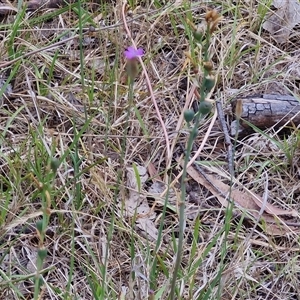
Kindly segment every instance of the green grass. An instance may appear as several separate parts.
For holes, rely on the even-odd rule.
[[[81,1],[56,9],[42,9],[29,15],[24,8],[14,15],[3,18],[0,28],[2,38],[0,42],[0,75],[4,80],[0,92],[0,299],[119,299],[200,299],[297,299],[299,241],[296,228],[281,236],[268,234],[271,224],[264,220],[256,224],[249,211],[233,205],[223,208],[215,196],[188,175],[186,166],[203,141],[204,145],[197,162],[206,171],[233,188],[236,181],[241,190],[249,189],[262,197],[268,188],[268,202],[281,207],[299,210],[298,181],[299,133],[296,127],[291,128],[292,133],[283,137],[273,130],[261,130],[253,126],[253,134],[235,142],[235,179],[228,175],[227,147],[223,142],[224,135],[217,125],[209,132],[209,127],[213,119],[214,109],[206,116],[199,113],[188,126],[181,115],[184,107],[191,108],[199,99],[188,96],[194,85],[202,99],[221,99],[226,117],[230,115],[230,98],[273,91],[268,85],[281,78],[284,89],[293,92],[298,80],[288,69],[298,57],[296,44],[293,49],[273,44],[269,33],[262,29],[263,20],[267,17],[271,2],[240,1],[236,3],[229,0],[221,3],[212,1],[209,6],[196,2],[183,1],[174,5],[160,1],[128,1],[125,14],[129,32],[137,45],[145,50],[145,70],[137,63],[138,71],[133,81],[128,78],[123,50],[132,44],[123,24],[121,1],[94,3],[94,9],[89,1]],[[224,18],[213,34],[200,42],[195,40],[193,30],[203,28],[205,13],[212,7]],[[215,76],[216,85],[207,89],[205,79],[210,71]],[[202,67],[205,60],[212,62],[213,70],[209,71]],[[297,223],[296,218],[281,216],[282,220]],[[171,146],[168,150],[163,125]],[[159,121],[158,112],[162,117],[164,125]],[[167,154],[171,148],[171,161]]]

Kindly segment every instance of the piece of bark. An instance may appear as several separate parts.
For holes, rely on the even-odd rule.
[[[247,122],[262,130],[270,128],[274,126],[275,129],[285,126],[289,126],[293,124],[297,127],[300,123],[300,102],[295,97],[286,95],[274,95],[264,94],[266,95],[254,96],[250,96],[243,98],[236,98],[232,103],[233,116],[235,113],[236,105],[237,101],[242,101],[242,113],[240,121],[239,132],[239,136],[244,135],[252,131],[252,129]],[[237,126],[236,121],[232,123],[231,131],[232,136],[236,134]]]

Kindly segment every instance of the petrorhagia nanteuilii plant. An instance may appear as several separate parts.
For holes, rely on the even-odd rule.
[[[126,71],[129,81],[129,82],[131,86],[133,82],[135,77],[137,76],[138,70],[138,57],[142,57],[144,54],[144,50],[141,48],[135,49],[134,47],[130,46],[124,51],[124,55],[126,59]]]
[[[188,22],[192,30],[194,39],[193,40],[193,49],[199,48],[201,54],[200,56],[200,60],[193,55],[188,55],[192,66],[196,70],[201,70],[202,74],[202,81],[197,73],[196,79],[198,87],[196,95],[198,96],[199,104],[198,111],[188,110],[184,112],[184,117],[189,126],[190,133],[188,139],[186,149],[182,175],[181,180],[181,194],[179,206],[179,231],[177,251],[169,299],[174,300],[175,298],[175,294],[177,277],[182,258],[182,253],[184,233],[185,223],[185,209],[186,187],[187,168],[194,140],[197,137],[200,120],[210,113],[212,106],[212,102],[205,100],[214,87],[216,82],[213,72],[213,64],[210,58],[209,48],[212,36],[222,18],[214,9],[206,13],[205,18],[205,30],[199,30],[192,22]],[[193,122],[192,126],[189,125]]]
[[[45,284],[44,279],[41,272],[43,268],[44,262],[47,256],[47,249],[44,244],[46,237],[46,233],[52,211],[52,193],[51,193],[57,172],[60,165],[60,160],[52,156],[54,154],[57,143],[55,141],[52,146],[51,152],[51,156],[48,159],[46,168],[45,169],[45,176],[41,182],[33,173],[30,173],[30,178],[35,184],[37,188],[39,194],[42,201],[42,218],[36,222],[36,232],[38,239],[38,246],[36,262],[35,266],[36,268],[36,273],[34,279],[34,300],[40,299],[42,292],[43,287]]]

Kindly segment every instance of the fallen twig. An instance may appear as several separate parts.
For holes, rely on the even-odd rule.
[[[229,172],[232,178],[234,177],[234,156],[233,145],[232,145],[225,119],[223,109],[220,100],[217,100],[216,102],[216,106],[218,113],[218,117],[222,127],[225,139],[225,142],[227,146],[227,152],[228,164]]]

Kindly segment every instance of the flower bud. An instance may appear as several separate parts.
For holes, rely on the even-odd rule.
[[[209,30],[210,33],[213,33],[215,31],[218,24],[222,19],[222,16],[218,16],[220,15],[214,10],[210,11],[208,11],[205,16],[205,19],[207,23]]]
[[[213,22],[219,18],[219,16],[217,12],[218,11],[212,10],[210,11],[208,11],[205,16],[205,19],[208,24],[212,23]]]
[[[210,113],[210,112],[212,108],[212,104],[210,102],[206,101],[201,101],[199,105],[199,111],[202,115],[206,115],[206,114]]]
[[[213,65],[211,61],[205,61],[204,63],[203,61],[203,66],[205,70],[209,73],[212,71],[213,67]]]
[[[214,76],[210,75],[204,78],[204,83],[203,83],[205,91],[206,92],[210,92],[213,88],[215,84],[215,80]]]
[[[58,168],[59,168],[60,163],[58,159],[56,158],[51,158],[50,165],[51,168],[54,173],[56,173]]]
[[[199,30],[195,30],[194,32],[193,30],[193,35],[196,41],[200,43],[202,42],[203,38],[203,33]]]
[[[188,109],[184,111],[184,118],[187,123],[191,122],[193,119],[195,114],[193,110],[189,109]]]

